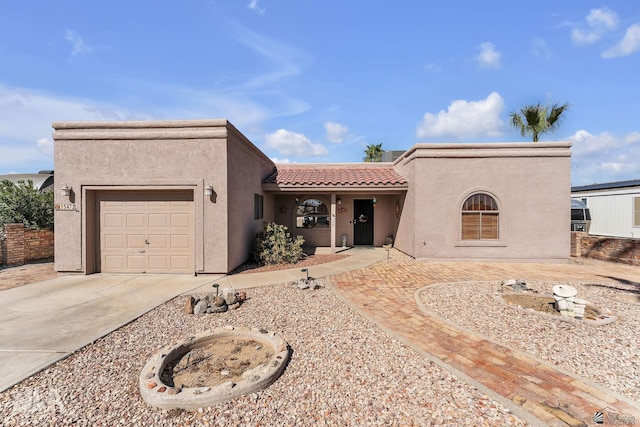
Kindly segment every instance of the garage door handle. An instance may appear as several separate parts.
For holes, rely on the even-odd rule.
[[[145,244],[149,245],[150,244],[148,240],[146,238],[145,240]]]
[[[145,253],[146,251],[145,250],[141,250],[141,251],[138,252],[140,253]]]

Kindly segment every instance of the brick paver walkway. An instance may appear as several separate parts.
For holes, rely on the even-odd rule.
[[[444,322],[437,317],[421,311],[414,299],[414,292],[425,285],[450,282],[502,280],[512,278],[570,282],[619,280],[640,283],[640,268],[606,263],[590,265],[471,263],[397,262],[379,262],[367,268],[336,275],[331,278],[333,284],[340,293],[358,309],[380,325],[501,396],[520,406],[541,421],[551,426],[584,426],[590,424],[595,410],[632,416],[640,426],[640,405],[615,393],[573,375],[568,375],[528,354],[487,340]]]

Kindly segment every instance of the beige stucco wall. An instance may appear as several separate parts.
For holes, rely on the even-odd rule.
[[[568,259],[570,251],[570,237],[567,231],[570,218],[568,203],[570,196],[570,143],[552,143],[454,144],[417,144],[393,165],[410,183],[398,232],[397,247],[418,258],[434,259],[560,261]],[[493,196],[500,206],[500,238],[496,241],[461,241],[460,236],[460,209],[466,198],[476,192],[484,192]]]
[[[56,239],[56,271],[94,272],[95,240],[94,219],[96,214],[92,196],[98,191],[131,189],[135,190],[188,189],[193,191],[195,215],[195,271],[200,272],[217,273],[226,272],[243,257],[242,252],[247,250],[246,246],[229,245],[230,234],[248,228],[253,232],[253,192],[249,207],[245,200],[237,204],[234,196],[243,183],[236,180],[229,189],[230,168],[246,162],[254,166],[259,162],[261,171],[274,165],[248,141],[237,136],[238,132],[225,119],[211,120],[120,122],[57,122],[53,124],[54,129],[55,155],[54,160],[56,175],[55,203],[74,203],[78,211],[55,211]],[[229,224],[229,212],[247,209],[252,218],[249,224],[243,224],[242,220]],[[71,197],[60,196],[60,189],[64,184],[74,188]],[[204,195],[204,187],[211,184],[216,194],[211,198]],[[244,151],[237,147],[248,145]],[[235,207],[229,208],[232,200]]]
[[[227,176],[228,202],[228,225],[230,232],[227,237],[228,257],[228,270],[230,271],[248,260],[253,244],[253,238],[258,231],[262,230],[264,222],[270,222],[274,220],[273,197],[264,193],[262,189],[262,181],[273,172],[275,167],[273,163],[241,134],[237,129],[230,127],[228,139],[228,167]],[[263,219],[254,219],[254,194],[263,195]]]

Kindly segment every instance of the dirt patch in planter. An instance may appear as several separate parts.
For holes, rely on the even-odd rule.
[[[204,347],[194,349],[167,365],[164,370],[161,378],[164,383],[172,387],[193,387],[216,386],[228,381],[239,382],[245,372],[269,361],[273,355],[273,350],[265,343],[254,340],[220,338],[213,343]]]
[[[250,262],[243,264],[232,272],[229,275],[248,273],[255,273],[275,271],[294,268],[304,268],[340,260],[346,258],[351,255],[331,254],[316,254],[306,256],[301,260],[294,264],[282,264],[262,266]]]
[[[501,299],[510,304],[554,315],[561,316],[560,312],[555,307],[555,299],[552,297],[538,295],[524,294],[503,294]],[[594,307],[590,305],[586,305],[584,318],[595,320],[600,316],[600,312]]]

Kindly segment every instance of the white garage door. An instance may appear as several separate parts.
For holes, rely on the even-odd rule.
[[[97,199],[99,216],[100,272],[151,273],[194,273],[194,207],[192,191],[105,191],[98,193]]]

